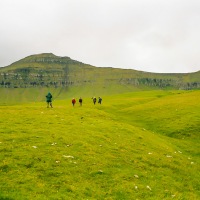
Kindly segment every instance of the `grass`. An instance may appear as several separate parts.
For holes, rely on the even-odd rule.
[[[17,88],[0,88],[1,97],[0,100],[0,105],[12,105],[28,103],[33,102],[38,102],[45,101],[45,97],[48,92],[50,91],[53,95],[54,100],[60,100],[72,98],[73,96],[76,97],[88,98],[89,97],[97,96],[97,94],[100,94],[104,96],[130,92],[134,90],[138,91],[138,88],[134,88],[133,86],[119,85],[116,88],[116,84],[111,84],[103,86],[98,84],[96,85],[72,86],[70,87],[57,87],[59,88],[51,87],[47,88],[49,87]]]
[[[138,92],[116,95],[104,96],[102,105],[93,105],[91,98],[85,97],[81,108],[78,104],[73,108],[69,97],[64,100],[56,99],[53,103],[54,109],[47,109],[45,102],[36,102],[11,105],[5,104],[0,107],[0,184],[0,199],[39,199],[43,200],[48,199],[114,199],[119,200],[126,199],[159,199],[195,200],[200,198],[200,192],[199,182],[200,178],[199,169],[199,122],[200,104],[197,100],[200,96],[200,91],[149,91],[145,92]]]

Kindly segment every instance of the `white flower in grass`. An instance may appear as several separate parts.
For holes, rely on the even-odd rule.
[[[38,147],[36,146],[31,146],[36,149]]]

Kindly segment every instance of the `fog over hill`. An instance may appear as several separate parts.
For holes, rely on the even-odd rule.
[[[182,89],[186,90],[193,89],[200,89],[200,71],[192,73],[153,73],[140,71],[129,69],[125,69],[102,67],[97,67],[74,60],[68,57],[63,57],[57,56],[51,53],[44,53],[42,54],[32,55],[24,58],[6,67],[0,68],[0,87],[9,88],[19,88],[42,87],[60,87],[83,86],[96,86],[105,88],[110,85],[128,87],[132,90],[139,89],[139,90],[160,89]]]

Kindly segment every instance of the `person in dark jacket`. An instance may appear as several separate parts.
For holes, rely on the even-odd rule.
[[[81,97],[79,99],[80,106],[82,106],[82,103],[83,101]]]
[[[98,103],[101,104],[102,100],[102,98],[100,96],[98,99]]]
[[[51,93],[49,92],[46,96],[47,107],[48,109],[50,104],[51,108],[53,108],[52,103],[52,97],[53,97]]]
[[[96,97],[91,98],[93,99],[94,106],[96,103]]]

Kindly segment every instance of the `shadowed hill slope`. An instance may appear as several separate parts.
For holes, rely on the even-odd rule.
[[[60,57],[50,53],[43,53],[45,54],[32,55],[18,61],[6,67],[0,68],[0,87],[13,88],[48,87],[53,87],[57,88],[63,87],[68,88],[73,86],[77,87],[82,86],[105,90],[109,90],[110,87],[114,88],[123,88],[125,92],[138,90],[161,89],[200,89],[200,71],[194,73],[176,74],[168,74],[144,72],[128,69],[109,68],[101,67],[95,67],[72,59],[68,57]]]

